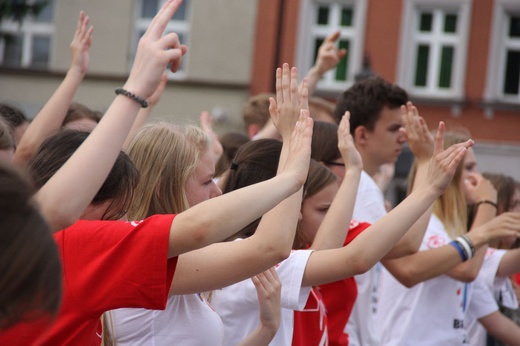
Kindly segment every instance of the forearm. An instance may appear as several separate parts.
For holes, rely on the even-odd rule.
[[[73,69],[69,69],[64,79],[58,88],[37,115],[28,127],[24,135],[21,140],[13,158],[13,163],[25,167],[27,163],[36,152],[43,141],[51,134],[60,129],[68,109],[79,86],[83,78],[82,74]]]
[[[320,226],[313,242],[311,248],[317,250],[321,250],[342,247],[348,232],[350,223],[352,216],[361,174],[361,170],[357,168],[348,168],[342,183],[323,221]]]
[[[140,109],[135,120],[129,133],[123,145],[123,149],[127,149],[129,145],[138,130],[143,126],[151,112],[153,108],[154,107],[149,107]]]
[[[319,71],[317,67],[313,66],[307,73],[305,77],[308,81],[307,87],[308,89],[308,95],[312,95],[316,89],[316,87],[318,83],[323,76],[323,73]]]
[[[169,256],[173,257],[179,254],[199,248],[227,238],[233,235],[253,221],[261,217],[283,200],[295,193],[301,188],[301,184],[293,177],[283,174],[263,182],[245,187],[206,201],[192,207],[177,216],[172,223],[170,234]]]
[[[486,329],[489,333],[504,343],[510,346],[520,346],[520,327],[511,320],[498,311],[479,319],[479,321]]]
[[[253,331],[243,340],[237,346],[263,346],[268,345],[272,340],[276,334],[278,328],[268,327],[261,325]]]
[[[138,103],[124,96],[117,96],[96,128],[74,154],[38,192],[36,198],[40,205],[44,216],[55,231],[67,227],[78,219],[99,190],[113,166],[140,107]],[[103,147],[103,156],[98,152]]]
[[[509,250],[505,253],[500,262],[496,275],[498,277],[508,277],[517,273],[520,272],[520,247],[515,249]]]

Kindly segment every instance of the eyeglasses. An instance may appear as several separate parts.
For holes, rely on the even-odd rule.
[[[322,162],[326,165],[330,165],[335,166],[345,167],[345,164],[344,163],[336,162],[328,161],[324,161]]]

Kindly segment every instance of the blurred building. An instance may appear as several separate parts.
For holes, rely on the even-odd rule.
[[[357,74],[369,72],[363,62],[369,61],[372,72],[404,87],[432,129],[443,119],[449,128],[467,128],[477,142],[476,149],[481,170],[506,173],[520,180],[520,1],[516,0],[186,0],[168,29],[178,33],[190,49],[181,72],[172,76],[162,101],[157,107],[154,117],[196,120],[201,110],[211,110],[219,119],[217,130],[241,129],[241,107],[249,95],[274,90],[274,69],[284,62],[296,65],[302,73],[312,65],[318,46],[327,35],[338,29],[342,30],[339,46],[349,49],[348,56],[320,82],[317,94],[333,100],[352,83]],[[79,10],[84,9],[90,16],[95,29],[89,74],[77,94],[76,100],[97,109],[104,110],[113,98],[113,89],[123,83],[130,69],[137,41],[162,1],[158,0],[111,1],[101,0],[51,0],[50,5],[38,18],[28,20],[21,26],[5,22],[0,27],[4,38],[0,40],[0,101],[9,101],[21,106],[32,116],[49,97],[62,79],[70,61],[69,44],[73,35]]]

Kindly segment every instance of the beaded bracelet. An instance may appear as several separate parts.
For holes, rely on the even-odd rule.
[[[498,209],[497,203],[494,202],[489,200],[482,200],[478,202],[475,205],[475,207],[477,207],[482,204],[488,204],[494,207],[494,208]]]
[[[451,245],[458,251],[458,252],[461,257],[461,258],[463,262],[467,260],[468,259],[466,254],[460,244],[456,241],[453,241],[448,244]]]
[[[470,247],[471,250],[474,255],[475,252],[475,248],[473,243],[470,238],[466,235],[462,235],[461,237],[464,238]]]
[[[123,95],[135,101],[140,104],[142,108],[146,108],[148,107],[148,103],[145,99],[141,98],[134,94],[120,87],[121,88],[116,88],[115,91],[116,95]]]

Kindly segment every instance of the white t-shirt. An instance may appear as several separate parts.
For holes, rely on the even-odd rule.
[[[387,270],[383,268],[381,281],[384,288],[380,293],[378,305],[377,322],[381,329],[381,345],[390,346],[416,346],[460,345],[468,343],[466,330],[464,326],[464,317],[471,295],[471,285],[453,279],[446,275],[442,275],[418,284],[411,288],[407,288],[398,282]],[[432,215],[421,246],[420,251],[436,248],[447,244],[451,241],[442,223],[436,216]]]
[[[349,335],[349,346],[380,346],[379,332],[376,327],[375,318],[377,308],[380,274],[382,267],[381,263],[378,263],[364,274],[355,276],[355,278],[358,288],[358,295],[345,330]],[[363,170],[361,177],[357,193],[356,201],[353,214],[353,219],[363,222],[374,223],[386,215],[383,193],[373,179]]]
[[[222,345],[224,335],[224,331],[221,319],[200,294],[191,294],[187,295],[169,296],[165,310],[127,309],[117,309],[109,312],[108,325],[111,334],[114,338],[117,345],[153,345],[157,346],[176,345],[190,346],[201,345]]]
[[[518,302],[513,288],[509,278],[496,276],[500,262],[507,251],[490,248],[488,248],[482,267],[477,278],[483,281],[486,289],[481,289],[486,296],[471,300],[470,308],[466,317],[466,324],[471,345],[476,346],[485,346],[487,343],[487,334],[485,329],[478,321],[479,318],[486,316],[498,310],[498,306],[496,302],[501,297],[503,305],[513,309],[518,308]],[[476,309],[483,309],[487,306],[487,310],[482,311]],[[477,286],[474,291],[477,292]],[[488,303],[491,299],[492,303]]]
[[[223,321],[225,333],[224,345],[236,345],[260,325],[258,300],[255,286],[250,279],[238,283],[213,292],[211,303]],[[282,346],[291,345],[294,320],[294,310],[300,310],[304,308],[310,292],[310,287],[302,287],[302,281],[306,265],[312,250],[298,250],[291,252],[290,256],[276,267],[282,285],[281,296],[281,320],[279,329],[270,345],[278,345]]]

